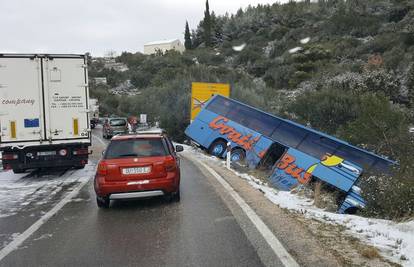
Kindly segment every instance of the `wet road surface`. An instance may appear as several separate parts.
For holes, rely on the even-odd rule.
[[[172,204],[161,198],[149,199],[124,202],[112,202],[110,209],[104,210],[97,208],[91,179],[77,197],[67,204],[54,216],[15,250],[9,254],[0,262],[0,266],[259,266],[263,265],[255,248],[246,236],[236,219],[205,176],[191,161],[183,158],[181,162],[182,173],[181,188],[181,202]],[[99,154],[103,147],[94,150]]]

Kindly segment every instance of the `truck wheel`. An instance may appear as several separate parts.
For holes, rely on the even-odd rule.
[[[211,145],[208,151],[211,155],[221,158],[226,150],[226,143],[222,140],[217,140]]]
[[[105,208],[105,209],[109,208],[110,204],[110,199],[107,197],[98,197],[96,198],[97,202],[97,206],[100,208]]]
[[[20,174],[25,172],[27,170],[23,169],[13,169],[13,172],[16,174]]]

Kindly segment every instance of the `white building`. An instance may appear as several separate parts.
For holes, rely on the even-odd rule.
[[[174,39],[172,40],[168,40],[152,42],[148,43],[144,45],[144,54],[149,55],[157,53],[157,51],[162,51],[160,52],[164,53],[169,50],[174,50],[182,53],[182,52],[186,51],[184,46],[179,39]]]

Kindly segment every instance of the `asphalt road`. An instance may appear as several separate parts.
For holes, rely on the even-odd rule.
[[[256,244],[247,239],[245,227],[230,210],[204,173],[190,161],[183,158],[181,162],[182,173],[181,188],[181,201],[177,203],[168,203],[163,198],[149,199],[126,202],[113,202],[110,209],[102,210],[97,208],[91,180],[84,186],[75,200],[68,203],[54,216],[44,224],[17,248],[0,261],[0,266],[263,266]],[[20,233],[34,221],[28,217],[15,216],[8,219],[7,226],[1,230],[12,228],[16,219],[21,227]],[[95,154],[92,158],[97,158],[104,147],[102,141],[94,141]],[[54,205],[49,203],[49,209]],[[280,265],[277,260],[274,265]]]

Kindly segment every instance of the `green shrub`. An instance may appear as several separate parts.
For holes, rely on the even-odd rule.
[[[338,90],[323,90],[321,91],[305,92],[305,93],[297,97],[295,101],[290,104],[285,110],[287,112],[292,114],[305,124],[310,124],[312,127],[332,134],[336,132],[339,127],[356,118],[359,111],[358,108],[358,98],[351,94]]]
[[[294,72],[291,78],[288,83],[290,88],[294,88],[299,84],[304,81],[309,79],[312,77],[311,74],[303,71],[298,71]]]
[[[386,219],[406,219],[414,216],[414,184],[413,180],[409,181],[403,181],[406,179],[400,179],[397,174],[393,176],[374,176],[363,178],[360,185],[362,190],[362,194],[367,203],[367,205],[365,209],[361,211],[364,216],[375,217]]]

